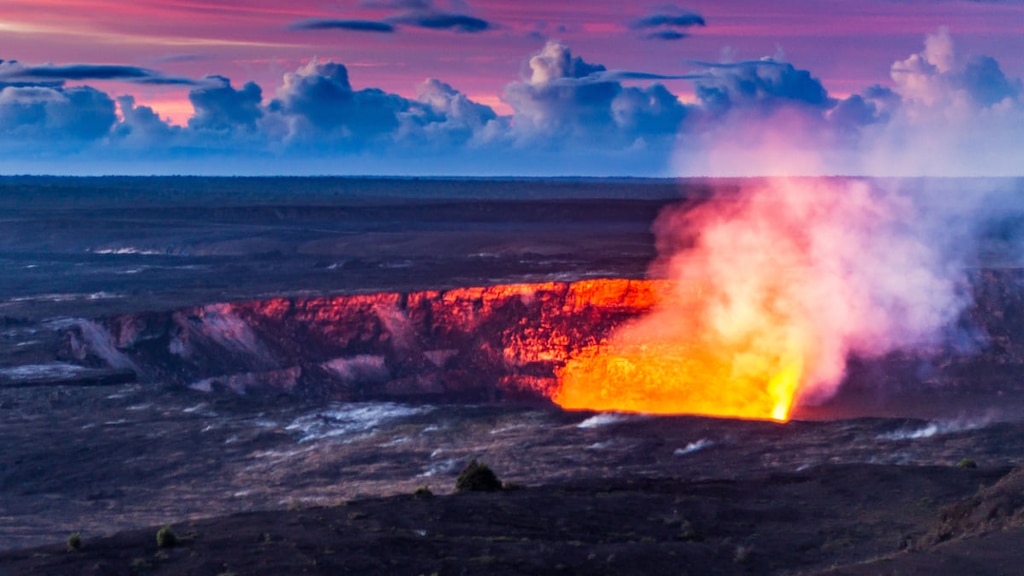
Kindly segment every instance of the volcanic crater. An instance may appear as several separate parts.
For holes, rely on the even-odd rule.
[[[36,381],[21,375],[21,385],[67,382],[135,380],[211,392],[263,397],[290,396],[307,400],[447,402],[547,402],[558,390],[559,376],[569,360],[608,341],[618,330],[654,309],[672,284],[662,280],[608,279],[504,285],[397,293],[392,292],[308,298],[280,298],[199,306],[165,312],[120,314],[97,319],[56,322],[47,325],[53,358],[74,368],[67,373],[40,372]],[[796,405],[796,414],[813,418],[866,415],[895,415],[929,417],[982,411],[992,397],[1013,397],[1022,391],[1013,384],[1024,371],[1024,345],[1018,335],[1024,332],[1024,276],[1016,269],[983,269],[970,274],[973,303],[948,330],[948,338],[929,349],[894,352],[880,358],[850,358],[848,375],[837,397],[821,404]],[[999,402],[1005,417],[1016,414],[1014,406]]]
[[[231,246],[285,246],[246,260],[237,288],[217,287],[223,298],[209,292],[206,279],[224,276],[222,257],[174,256],[178,282],[158,291],[152,278],[135,300],[109,297],[123,267],[81,299],[13,295],[4,306],[0,372],[0,574],[225,574],[449,573],[734,574],[1013,573],[1019,557],[1004,544],[1020,537],[1019,467],[1024,463],[1024,272],[1006,265],[977,267],[966,272],[970,302],[933,346],[849,359],[839,392],[823,403],[798,402],[786,422],[564,410],[555,405],[560,375],[573,358],[604,343],[654,309],[671,283],[641,279],[636,263],[654,254],[647,228],[666,199],[632,201],[563,200],[554,213],[540,201],[405,206],[402,201],[344,207],[344,237],[372,226],[404,240],[370,249],[341,273],[289,246],[292,225],[322,218],[318,209],[226,209],[209,217],[212,230],[250,218],[259,223],[259,242],[249,242],[249,222],[232,229]],[[458,471],[474,458],[491,466],[511,489],[489,494],[451,494]],[[562,231],[562,222],[581,215],[620,232],[604,234],[593,253],[551,248],[591,232]],[[165,266],[168,257],[115,252],[85,258],[128,265],[134,279]],[[280,294],[280,271],[305,270],[316,289]],[[154,534],[166,522],[182,537],[177,548],[157,549]],[[338,273],[348,283],[340,295],[319,289],[317,274]],[[64,289],[93,277],[91,270],[55,277]],[[466,254],[450,259],[432,243],[440,236]],[[543,235],[527,252],[506,247],[521,244],[523,230]],[[610,245],[629,255],[604,275]],[[83,537],[81,549],[69,551],[64,540],[75,531]],[[299,243],[340,243],[332,234]],[[23,225],[50,218],[44,206]],[[466,217],[489,223],[466,232]],[[433,224],[407,233],[408,220]],[[410,241],[434,247],[406,253]],[[200,214],[192,205],[169,211]]]

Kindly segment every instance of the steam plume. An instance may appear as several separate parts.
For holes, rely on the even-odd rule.
[[[830,395],[841,380],[849,353],[872,357],[897,349],[933,344],[966,305],[962,258],[932,240],[937,212],[922,208],[914,194],[883,190],[864,181],[804,179],[779,179],[766,182],[734,198],[718,199],[692,210],[672,209],[662,215],[655,226],[663,256],[658,270],[675,281],[679,291],[701,291],[699,308],[680,310],[677,303],[689,301],[680,293],[625,336],[630,338],[647,337],[652,328],[665,335],[662,325],[679,325],[678,315],[696,313],[703,328],[711,332],[714,342],[767,358],[775,357],[781,341],[795,343],[803,360],[801,396],[812,401]],[[669,334],[669,338],[690,338],[689,334]]]
[[[968,302],[964,269],[970,226],[952,227],[948,215],[967,205],[959,202],[921,203],[924,191],[902,192],[871,181],[781,178],[748,184],[737,194],[720,196],[693,208],[668,208],[655,223],[660,255],[653,274],[670,280],[671,291],[652,313],[617,333],[610,341],[572,358],[560,375],[560,387],[553,399],[564,407],[667,413],[685,413],[786,420],[794,403],[824,401],[836,391],[851,353],[868,359],[894,350],[936,345]],[[937,241],[936,230],[943,230],[951,242]]]

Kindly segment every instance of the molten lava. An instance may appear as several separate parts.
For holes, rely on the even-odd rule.
[[[628,326],[611,340],[586,348],[571,358],[558,371],[558,386],[551,398],[563,408],[667,414],[687,414],[786,421],[799,388],[803,371],[802,344],[797,338],[784,334],[781,323],[761,322],[766,332],[732,341],[705,327],[699,317],[690,317],[669,328],[653,326],[643,321]],[[771,310],[761,310],[768,319],[772,316]],[[691,314],[700,313],[691,306]]]
[[[673,284],[650,313],[614,333],[611,338],[574,354],[558,371],[558,385],[551,398],[564,408],[690,414],[787,421],[797,397],[805,393],[820,394],[840,380],[848,349],[871,342],[876,326],[868,322],[888,317],[892,302],[901,302],[885,288],[901,285],[896,281],[871,282],[871,262],[865,263],[864,247],[876,244],[882,257],[887,255],[885,244],[901,243],[888,231],[892,210],[864,186],[839,187],[828,182],[780,180],[692,208],[669,209],[655,224],[660,254],[654,270]]]
[[[934,223],[921,225],[923,212],[908,195],[860,181],[821,179],[773,179],[693,207],[683,206],[666,210],[654,225],[660,255],[652,271],[674,285],[650,312],[598,343],[572,355],[558,371],[559,383],[550,396],[565,408],[699,414],[787,421],[795,401],[820,401],[834,393],[844,374],[847,356],[876,357],[897,349],[930,345],[956,319],[964,305],[957,288],[961,277],[932,236]]]

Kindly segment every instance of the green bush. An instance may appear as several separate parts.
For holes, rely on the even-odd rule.
[[[420,486],[416,488],[414,492],[414,496],[418,498],[428,498],[433,496],[432,492],[429,488],[429,486],[423,485],[425,486]]]
[[[79,551],[82,546],[82,541],[81,536],[79,532],[74,532],[68,537],[67,542],[67,547],[69,551]]]
[[[500,491],[502,488],[502,483],[491,469],[487,465],[480,463],[474,458],[462,471],[456,481],[455,492],[465,492],[480,491],[487,492]]]
[[[156,540],[158,548],[172,548],[178,544],[178,537],[172,530],[169,525],[165,525],[159,529],[156,535]]]
[[[968,458],[964,458],[958,462],[956,466],[961,469],[976,469],[978,466],[976,462],[972,459]]]

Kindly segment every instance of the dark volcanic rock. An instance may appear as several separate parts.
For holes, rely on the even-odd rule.
[[[937,524],[929,535],[931,543],[935,543],[988,531],[1013,527],[1017,528],[1024,527],[1024,468],[1018,468],[994,485],[979,491],[979,493],[951,506],[942,513]]]
[[[70,372],[61,373],[57,372],[42,372],[38,374],[21,376],[16,377],[0,375],[0,387],[7,388],[72,385],[79,386],[109,386],[135,382],[136,378],[135,372],[128,370],[100,369],[77,369]]]
[[[897,417],[911,415],[955,415],[958,408],[962,414],[996,410],[1002,417],[1015,418],[1024,417],[1024,410],[1019,400],[1024,390],[1024,269],[976,269],[969,274],[971,301],[955,323],[947,327],[938,342],[929,348],[894,351],[881,358],[849,357],[844,380],[837,393],[821,407],[800,406],[795,417],[848,417],[866,414]]]
[[[211,305],[168,313],[140,314],[112,317],[102,322],[109,341],[85,334],[86,323],[69,328],[65,353],[80,362],[132,364],[149,380],[181,384],[208,391],[222,388],[245,394],[295,393],[305,396],[350,399],[391,398],[446,398],[450,400],[480,400],[542,398],[555,382],[555,371],[571,354],[608,336],[614,328],[651,308],[659,283],[631,280],[597,280],[580,282],[513,285],[401,294],[392,293],[301,299],[275,299],[253,302]]]
[[[135,571],[151,574],[487,574],[700,574],[705,575],[814,573],[832,566],[857,562],[895,551],[901,541],[920,532],[933,517],[932,503],[948,502],[998,478],[1005,470],[958,470],[954,468],[873,466],[828,466],[796,474],[776,474],[740,480],[685,481],[677,478],[606,478],[493,493],[474,493],[425,498],[406,495],[288,511],[250,513],[173,525],[181,546],[161,552],[153,541],[157,527],[84,540],[80,552],[67,552],[64,544],[0,554],[0,568],[6,575],[129,574]]]

